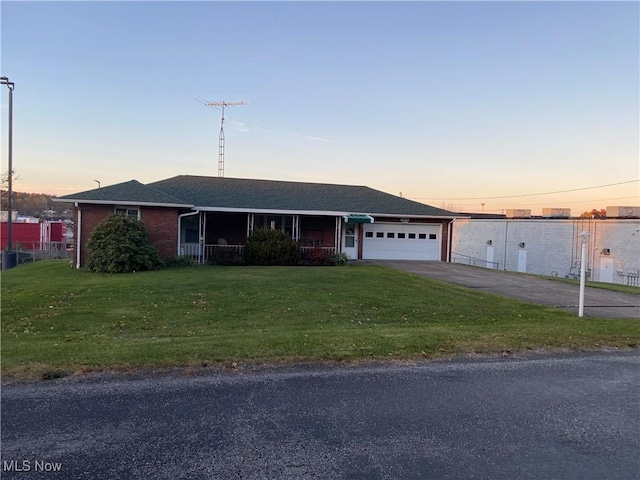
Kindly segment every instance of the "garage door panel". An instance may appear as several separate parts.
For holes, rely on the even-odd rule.
[[[440,260],[440,225],[414,224],[393,224],[377,223],[364,225],[363,259],[381,259],[398,260],[402,259],[413,260]]]

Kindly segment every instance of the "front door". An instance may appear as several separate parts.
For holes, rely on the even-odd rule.
[[[357,224],[353,223],[345,223],[343,230],[343,239],[342,252],[348,255],[349,259],[358,259],[358,250],[357,245],[358,241],[357,234]]]

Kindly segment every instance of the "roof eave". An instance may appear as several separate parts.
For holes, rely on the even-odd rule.
[[[249,208],[223,207],[194,206],[192,209],[207,212],[217,212],[240,213],[253,213],[276,214],[301,215],[315,215],[338,216],[346,215],[354,212],[338,211],[308,210],[294,209],[271,209]]]
[[[301,215],[341,216],[355,214],[368,215],[374,217],[409,218],[452,220],[458,218],[468,218],[463,216],[441,215],[394,214],[374,212],[336,211],[290,209],[270,209],[248,208],[225,207],[193,206],[193,210],[202,211],[233,213],[253,213],[276,214]]]
[[[63,203],[87,204],[106,205],[121,205],[138,206],[161,207],[188,208],[192,208],[193,204],[180,204],[156,202],[146,202],[127,200],[102,200],[80,199],[73,199],[57,198],[52,201]]]
[[[401,218],[409,218],[432,219],[449,220],[453,220],[457,218],[467,218],[467,217],[447,215],[430,215],[408,214],[398,214],[376,213],[367,213],[368,215],[380,217]]]

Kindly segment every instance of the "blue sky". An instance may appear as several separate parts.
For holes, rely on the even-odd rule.
[[[144,183],[182,174],[217,175],[220,114],[194,99],[249,102],[226,111],[225,176],[366,185],[434,205],[465,211],[499,211],[506,208],[570,207],[574,212],[614,205],[640,205],[639,122],[639,2],[18,2],[2,1],[2,74],[14,81],[14,165],[18,175],[14,190],[66,194],[94,188],[98,179],[103,186],[135,178]],[[6,171],[6,88],[2,90],[3,167]],[[585,189],[550,195],[521,196],[525,194]]]

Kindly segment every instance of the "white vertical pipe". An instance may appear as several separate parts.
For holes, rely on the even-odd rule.
[[[76,248],[76,268],[79,269],[81,268],[81,236],[82,230],[81,232],[82,226],[82,211],[76,203],[77,213],[77,223],[76,233],[77,237]]]

